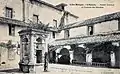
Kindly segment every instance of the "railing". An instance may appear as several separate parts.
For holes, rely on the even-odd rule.
[[[107,63],[100,63],[92,62],[92,66],[101,67],[108,67],[110,65]]]
[[[84,62],[73,61],[72,64],[75,65],[85,66],[94,67],[110,67],[110,64],[108,63],[100,63],[94,62],[90,63]]]

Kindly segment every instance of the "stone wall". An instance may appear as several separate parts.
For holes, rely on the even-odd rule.
[[[19,59],[20,57],[19,58],[19,53],[17,53],[17,49],[11,49],[7,50],[9,49],[2,47],[0,47],[0,67],[7,67],[18,66]]]
[[[91,24],[93,25],[93,34],[98,34],[104,32],[117,31],[118,29],[118,20],[110,20],[112,21],[108,21],[95,24]],[[70,37],[83,36],[89,35],[88,34],[88,27],[86,26],[80,26],[82,27],[72,28],[70,30]]]
[[[30,1],[31,0],[24,0],[25,2],[25,22],[30,23],[32,20],[33,22],[33,14],[38,15],[38,17],[39,21],[40,21],[45,24],[48,24],[48,22],[50,27],[54,27],[55,26],[55,22],[52,20],[57,20],[57,27],[59,26],[61,19],[61,18],[63,15],[63,11],[58,10],[52,7],[48,6],[43,3],[43,4],[33,0],[32,4]],[[0,17],[5,17],[6,11],[6,7],[8,7],[13,9],[13,15],[12,19],[23,21],[23,5],[22,0],[0,0]],[[8,24],[6,24],[0,23],[0,28],[1,30],[0,35],[1,33],[0,40],[1,41],[6,41],[11,40],[15,41],[15,44],[17,41],[21,41],[19,39],[18,31],[20,31],[20,30],[25,28],[21,27],[23,28],[15,26],[15,36],[9,36],[9,31]],[[68,18],[64,17],[66,18],[64,19],[69,21],[64,24],[67,24],[71,22],[73,22],[77,20],[77,18],[71,15],[68,15]],[[64,31],[60,32],[62,33],[57,33],[55,37],[56,37],[56,39],[64,38]],[[54,40],[53,36],[52,38],[51,36],[49,40]],[[52,33],[49,34],[52,36]]]

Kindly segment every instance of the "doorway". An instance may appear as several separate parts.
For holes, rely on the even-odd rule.
[[[42,63],[42,50],[36,50],[36,63]]]

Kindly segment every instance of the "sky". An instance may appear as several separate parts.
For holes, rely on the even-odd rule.
[[[59,3],[63,3],[67,4],[66,9],[68,11],[80,17],[79,18],[79,19],[83,19],[82,20],[95,17],[103,15],[112,13],[117,12],[119,12],[120,10],[120,0],[43,0],[50,3],[54,5],[61,4]],[[88,8],[90,7],[95,7],[93,8]],[[77,4],[79,5],[74,5]]]

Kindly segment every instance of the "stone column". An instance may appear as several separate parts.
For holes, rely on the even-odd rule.
[[[111,66],[114,67],[115,65],[115,54],[112,50],[110,55],[111,59]]]
[[[31,35],[30,46],[29,52],[30,54],[29,60],[29,64],[35,64],[34,55],[35,57],[34,53],[35,55],[34,43],[34,39],[33,35]]]
[[[29,72],[35,72],[35,66],[34,68],[35,64],[35,61],[36,63],[35,58],[35,54],[34,41],[34,37],[35,36],[31,35],[30,40],[30,44],[29,48],[30,46],[29,52],[30,56],[29,57],[29,65],[28,63],[29,68]]]
[[[115,53],[115,59],[116,59],[115,63],[116,67],[119,67],[120,69],[120,46],[119,48]]]
[[[120,49],[119,42],[114,42],[111,44],[118,47],[118,49],[114,52],[115,54],[115,67],[120,67]]]
[[[20,36],[20,55],[19,68],[21,72],[22,70],[22,65],[21,67],[23,56],[23,51],[22,40],[22,36]]]
[[[59,54],[60,53],[56,53],[56,64],[58,62]]]
[[[22,60],[23,55],[23,51],[22,40],[22,36],[20,36],[20,63]]]
[[[89,65],[93,64],[92,63],[92,53],[88,53],[87,55],[86,53],[86,63]]]
[[[73,51],[69,51],[70,55],[70,63],[72,63],[73,57]]]
[[[55,52],[56,52],[56,61],[58,64],[58,60],[60,56],[59,57],[60,50],[64,47],[62,47],[58,48]]]

